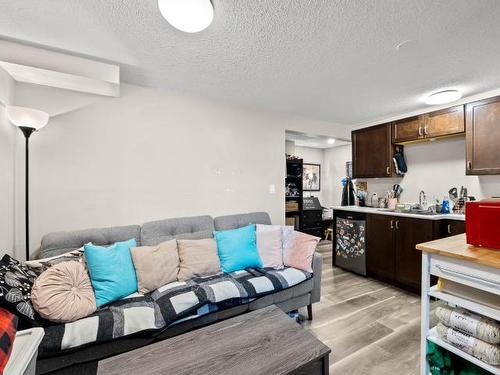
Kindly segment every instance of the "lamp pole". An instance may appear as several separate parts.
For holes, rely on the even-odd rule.
[[[48,122],[50,117],[48,113],[36,109],[24,107],[8,105],[5,104],[7,116],[10,122],[21,130],[25,138],[25,241],[26,261],[29,260],[30,251],[29,242],[29,139],[32,133],[44,127]]]
[[[34,128],[21,126],[19,128],[22,132],[25,137],[25,228],[26,260],[29,260],[30,253],[29,240],[29,137],[35,130]]]

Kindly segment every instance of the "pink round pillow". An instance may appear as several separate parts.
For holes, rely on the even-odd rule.
[[[67,261],[54,265],[42,273],[34,282],[31,294],[32,303],[36,311],[44,318],[51,321],[62,323],[75,321],[91,314],[96,311],[96,303],[94,293],[89,276],[85,267],[84,263],[73,261]]]

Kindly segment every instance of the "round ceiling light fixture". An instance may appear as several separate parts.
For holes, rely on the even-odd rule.
[[[214,16],[214,9],[211,0],[158,0],[159,9],[163,17],[174,27],[184,32],[191,33],[199,32],[207,28],[212,23]]]
[[[327,141],[327,143],[331,145],[335,143],[335,139],[331,138],[330,137]]]
[[[447,90],[443,91],[437,92],[428,96],[425,101],[427,105],[432,105],[449,103],[457,100],[461,98],[462,94],[457,90]]]

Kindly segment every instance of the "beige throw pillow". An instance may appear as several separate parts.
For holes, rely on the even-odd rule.
[[[147,246],[131,248],[131,253],[136,273],[138,284],[138,291],[143,294],[151,292],[166,284],[177,281],[177,276],[179,269],[179,259],[176,240],[170,240],[155,246]]]
[[[72,322],[85,317],[96,311],[96,304],[94,292],[85,266],[82,262],[69,261],[56,264],[45,271],[35,280],[31,293],[31,297],[34,308],[43,318],[60,323]]]
[[[180,267],[178,277],[179,281],[185,281],[193,277],[193,275],[211,275],[220,272],[220,263],[217,251],[217,244],[215,240],[211,238],[207,239],[195,240],[177,240],[180,263]]]

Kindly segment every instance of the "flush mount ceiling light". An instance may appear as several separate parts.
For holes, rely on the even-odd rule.
[[[335,139],[331,138],[330,137],[327,141],[328,144],[334,144],[335,143]]]
[[[443,91],[437,92],[428,96],[425,100],[426,104],[432,105],[449,103],[457,100],[461,98],[462,94],[457,90],[447,90]]]
[[[214,16],[214,9],[211,0],[158,0],[158,6],[163,17],[174,27],[184,32],[193,33],[199,32],[207,28],[212,23]]]

